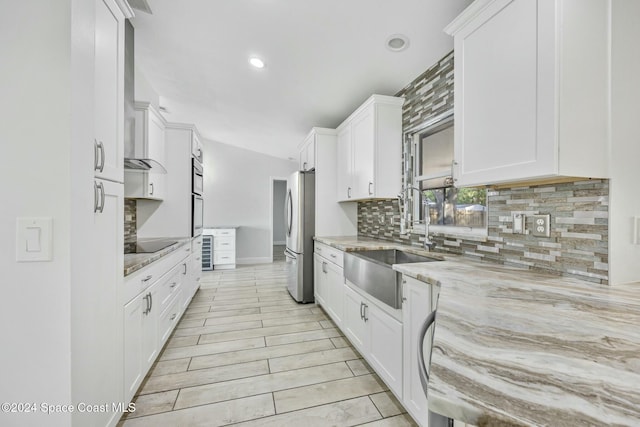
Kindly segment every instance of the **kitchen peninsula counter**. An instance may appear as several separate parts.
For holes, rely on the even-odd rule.
[[[443,259],[438,262],[393,265],[395,270],[422,281],[440,286],[428,392],[430,410],[467,423],[476,424],[480,416],[503,419],[522,425],[570,426],[582,425],[589,426],[611,425],[640,426],[640,283],[613,287],[589,283],[585,281],[475,260],[461,256],[431,253]],[[353,237],[316,238],[316,240],[343,250],[382,249],[407,249],[407,245]]]

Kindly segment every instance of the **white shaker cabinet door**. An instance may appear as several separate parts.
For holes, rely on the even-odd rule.
[[[402,323],[398,321],[373,304],[368,304],[365,314],[369,330],[369,357],[371,365],[376,371],[385,381],[391,390],[398,396],[402,396],[403,372],[403,327]]]
[[[114,0],[95,0],[95,32],[94,36],[95,48],[94,71],[94,113],[95,121],[94,142],[95,158],[94,167],[96,176],[100,178],[123,183],[124,162],[123,164],[124,145],[124,17]]]
[[[432,310],[432,285],[403,276],[403,304],[402,308],[403,316],[403,360],[404,373],[403,392],[403,404],[410,414],[423,426],[428,426],[428,410],[427,399],[419,377],[419,368],[418,349],[421,344],[425,355],[430,355],[430,339],[420,343],[420,330],[425,320]]]
[[[345,284],[343,288],[344,290],[344,304],[343,331],[352,344],[363,354],[367,353],[366,346],[368,342],[368,330],[365,319],[366,305],[365,301],[360,295]]]

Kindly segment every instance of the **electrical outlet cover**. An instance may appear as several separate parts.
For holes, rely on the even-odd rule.
[[[550,214],[544,215],[533,215],[533,223],[531,228],[531,232],[533,236],[542,237],[550,237]]]

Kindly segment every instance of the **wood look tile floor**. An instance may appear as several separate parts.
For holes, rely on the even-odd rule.
[[[118,426],[293,426],[373,426],[384,427],[416,425],[385,385],[360,356],[320,307],[313,304],[298,304],[288,294],[285,283],[287,265],[280,260],[270,264],[240,266],[235,270],[204,272],[200,288],[135,397],[136,411],[123,417]]]

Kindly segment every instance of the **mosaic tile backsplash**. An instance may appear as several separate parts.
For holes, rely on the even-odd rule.
[[[579,182],[495,190],[488,193],[488,237],[474,238],[437,234],[431,238],[437,243],[437,250],[470,256],[503,264],[524,266],[604,284],[608,284],[608,206],[609,180],[589,180]],[[406,97],[403,109],[403,127],[405,131],[452,108],[454,99],[454,56],[452,51],[395,95]],[[360,202],[358,208],[358,235],[422,246],[423,234],[401,235],[398,203],[396,199]],[[551,214],[551,237],[535,237],[530,234],[512,234],[513,213],[523,213],[527,216],[526,227],[531,228],[533,219],[529,216],[539,214]]]
[[[488,236],[484,238],[466,238],[433,233],[432,240],[436,242],[436,250],[474,257],[507,265],[517,265],[578,278],[597,283],[608,284],[608,216],[609,180],[588,180],[571,183],[493,190],[488,192]],[[358,235],[420,246],[424,239],[423,233],[400,235],[400,215],[396,199],[361,202],[358,209]],[[551,237],[533,237],[529,231],[533,225],[532,214],[551,214]],[[526,234],[513,234],[512,228],[514,213],[526,214]]]
[[[124,204],[124,240],[125,244],[127,243],[136,242],[137,238],[137,220],[136,216],[137,210],[136,199],[125,199]]]

